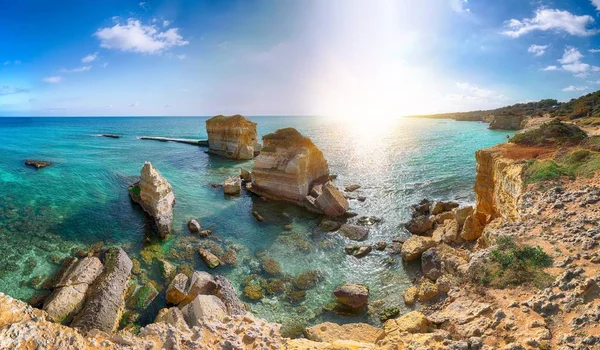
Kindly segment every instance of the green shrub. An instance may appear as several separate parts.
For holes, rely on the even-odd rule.
[[[522,133],[517,134],[510,139],[510,142],[517,144],[529,146],[565,145],[576,145],[588,137],[585,132],[575,125],[562,123],[559,119],[554,119],[551,121],[543,124],[539,127]]]
[[[552,281],[552,277],[546,273],[543,269],[552,265],[552,258],[542,250],[539,246],[535,247],[524,245],[518,245],[512,237],[506,236],[497,237],[497,245],[489,254],[487,263],[483,267],[479,273],[474,277],[476,282],[481,284],[498,288],[504,288],[509,286],[528,285],[532,285],[541,288],[548,286]]]
[[[563,176],[571,176],[570,172],[566,169],[552,160],[535,160],[537,161],[528,162],[525,172],[525,180],[526,184],[555,179],[557,179]]]
[[[588,138],[582,143],[582,147],[583,147],[589,150],[597,152],[600,152],[600,136],[592,136]]]
[[[138,195],[138,197],[141,193],[141,190],[139,186],[132,186],[134,187],[130,187],[129,189],[134,195]]]

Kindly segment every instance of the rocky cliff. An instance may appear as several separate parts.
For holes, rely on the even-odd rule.
[[[510,221],[516,221],[520,217],[518,212],[519,202],[524,191],[524,163],[519,160],[512,159],[507,156],[513,148],[519,147],[511,144],[504,144],[489,148],[476,151],[476,180],[475,184],[476,202],[476,211],[489,216],[489,219],[500,217]]]
[[[257,138],[256,123],[249,121],[240,115],[226,116],[219,115],[211,118],[206,121],[206,128],[208,136],[209,149],[209,153],[233,159],[248,160],[254,157],[255,151],[259,151],[260,147],[257,142]]]
[[[263,136],[264,147],[254,163],[254,168],[251,174],[251,184],[248,188],[255,193],[268,198],[292,202],[306,207],[310,210],[332,216],[338,216],[344,214],[348,208],[348,202],[341,193],[329,180],[329,168],[323,154],[309,138],[305,137],[293,128],[279,129],[274,133]]]
[[[175,197],[171,186],[158,170],[154,168],[150,162],[146,162],[142,168],[140,181],[129,188],[130,197],[143,208],[145,212],[153,218],[155,223],[156,229],[161,237],[165,237],[172,232],[173,211],[173,207],[175,203]]]
[[[486,118],[489,123],[489,129],[496,130],[518,130],[522,129],[527,119],[524,115],[491,115]]]

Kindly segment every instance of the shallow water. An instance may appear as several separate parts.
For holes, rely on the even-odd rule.
[[[274,202],[266,202],[244,193],[239,197],[225,198],[221,189],[210,186],[240,172],[239,167],[252,168],[252,162],[230,161],[206,154],[202,148],[184,144],[139,140],[138,136],[159,136],[206,139],[204,118],[0,118],[0,291],[25,300],[37,293],[30,285],[32,277],[52,275],[60,258],[69,255],[73,247],[84,247],[102,240],[107,245],[119,244],[135,259],[145,247],[156,248],[156,255],[178,264],[190,263],[198,270],[206,269],[193,250],[200,242],[187,231],[186,220],[197,217],[203,227],[213,229],[213,240],[223,249],[241,243],[237,266],[210,271],[227,275],[241,292],[246,277],[258,269],[257,255],[271,257],[279,262],[285,275],[295,276],[306,270],[319,270],[325,279],[308,292],[305,301],[293,305],[282,296],[270,296],[249,305],[258,316],[285,324],[288,328],[333,319],[340,322],[364,320],[377,324],[377,318],[366,314],[350,317],[322,311],[323,305],[330,303],[333,288],[345,281],[366,283],[370,288],[372,306],[405,308],[400,298],[418,266],[403,264],[397,256],[392,262],[386,252],[375,252],[360,260],[344,255],[343,246],[349,242],[334,234],[322,233],[317,227],[321,218],[296,207]],[[325,154],[338,186],[357,184],[363,186],[354,194],[367,196],[366,202],[351,200],[351,209],[360,215],[381,217],[384,221],[372,227],[367,242],[388,241],[406,233],[400,224],[409,218],[408,206],[425,197],[472,204],[475,168],[474,151],[505,141],[506,132],[488,130],[484,123],[410,119],[399,119],[386,124],[339,122],[310,117],[253,117],[261,135],[291,125],[310,138]],[[128,199],[127,186],[136,180],[144,161],[151,161],[173,186],[176,197],[174,218],[175,234],[164,243],[145,242],[145,214]],[[147,264],[140,260],[149,277],[164,286],[156,261]],[[142,316],[142,322],[149,322],[164,302],[161,295]],[[50,160],[53,166],[38,170],[23,165],[25,159]],[[266,219],[258,223],[250,214],[257,209]],[[98,137],[102,133],[121,134],[121,139]],[[285,226],[292,223],[291,233]]]

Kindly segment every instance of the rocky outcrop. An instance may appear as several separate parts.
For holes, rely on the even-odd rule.
[[[206,120],[206,128],[208,136],[209,149],[209,153],[229,158],[243,160],[248,160],[253,158],[256,152],[260,150],[260,146],[257,142],[257,138],[256,123],[249,121],[240,115],[226,116],[219,115]]]
[[[129,194],[133,201],[141,205],[144,211],[153,218],[158,233],[163,238],[172,233],[173,211],[173,207],[175,203],[175,196],[171,186],[158,170],[154,168],[150,162],[145,162],[141,172],[141,176],[140,181],[129,187]]]
[[[492,115],[487,118],[489,120],[489,124],[488,128],[494,130],[521,130],[526,123],[527,119],[524,115]]]
[[[76,314],[80,311],[84,303],[86,294],[89,286],[93,283],[103,270],[103,266],[99,259],[95,257],[86,257],[70,265],[67,269],[57,281],[54,287],[54,291],[44,303],[43,310],[47,312],[50,319],[60,323],[64,322],[68,323],[72,318]]]
[[[488,216],[490,220],[499,217],[503,218],[510,221],[515,221],[519,219],[519,214],[518,210],[520,199],[524,190],[524,166],[523,162],[513,160],[503,156],[503,152],[508,148],[519,147],[515,145],[503,145],[490,148],[478,150],[476,153],[476,180],[475,184],[476,202],[476,211],[484,214]]]
[[[360,308],[366,305],[368,301],[369,294],[369,290],[367,286],[360,284],[351,284],[347,283],[335,289],[333,293],[339,303],[346,306],[353,308]]]
[[[240,194],[241,190],[241,179],[239,178],[228,178],[224,181],[223,186],[224,194],[229,195],[236,195]]]
[[[87,331],[93,329],[97,329],[106,332],[113,332],[118,326],[125,303],[124,296],[132,268],[132,262],[124,251],[121,248],[115,247],[107,250],[104,259],[104,270],[97,279],[95,283],[89,288],[87,299],[82,309],[77,315],[73,321],[71,326]]]
[[[292,128],[278,130],[263,137],[264,147],[254,163],[254,168],[251,174],[252,183],[247,188],[251,191],[261,196],[276,200],[283,200],[303,206],[312,211],[330,216],[341,216],[348,210],[348,202],[341,192],[329,181],[329,168],[323,154],[313,143],[309,138],[305,137]]]
[[[32,166],[38,169],[46,167],[52,165],[52,162],[35,160],[26,160],[25,163],[25,165]]]

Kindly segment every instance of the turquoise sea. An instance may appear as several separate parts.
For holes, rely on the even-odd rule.
[[[281,322],[289,330],[331,319],[341,322],[367,321],[377,324],[376,313],[385,307],[397,306],[404,310],[401,293],[410,284],[418,266],[404,264],[398,256],[376,251],[359,260],[344,254],[345,238],[317,229],[321,218],[293,206],[265,201],[245,193],[238,197],[224,197],[221,189],[210,186],[238,173],[240,167],[251,168],[253,163],[227,160],[206,154],[204,148],[184,144],[139,140],[138,136],[158,136],[206,139],[205,117],[104,117],[100,118],[0,118],[0,291],[24,300],[40,292],[31,287],[31,279],[49,276],[58,268],[57,262],[78,247],[84,248],[102,240],[105,245],[121,245],[131,257],[140,259],[148,277],[164,288],[157,261],[147,263],[139,256],[143,248],[176,264],[192,264],[196,270],[207,270],[193,250],[198,245],[207,243],[189,234],[185,223],[192,218],[198,219],[203,227],[213,229],[212,244],[224,249],[238,245],[238,266],[220,267],[210,272],[227,275],[241,292],[247,276],[259,270],[258,256],[271,257],[279,262],[285,275],[292,278],[307,270],[318,270],[325,279],[307,292],[305,300],[292,302],[283,295],[266,297],[259,302],[248,302],[254,313],[271,321]],[[353,194],[367,197],[366,201],[350,200],[351,208],[361,216],[376,216],[384,221],[372,226],[367,243],[390,242],[392,238],[407,234],[401,224],[409,218],[409,205],[425,198],[474,203],[475,150],[505,141],[506,132],[488,130],[484,123],[402,118],[382,124],[374,121],[344,122],[315,117],[248,117],[257,123],[260,136],[284,127],[294,127],[307,136],[324,152],[338,186],[357,184],[363,186]],[[127,186],[136,180],[144,161],[151,161],[172,185],[176,196],[174,235],[164,242],[145,239],[145,215],[128,197]],[[332,302],[332,290],[344,281],[366,283],[370,288],[371,313],[350,317],[323,310],[323,306]],[[161,294],[142,315],[141,323],[150,322],[165,302]],[[24,165],[25,158],[52,161],[52,166],[38,170]],[[253,210],[260,212],[266,220],[259,223],[250,215]],[[102,133],[120,134],[120,139],[98,137]]]

